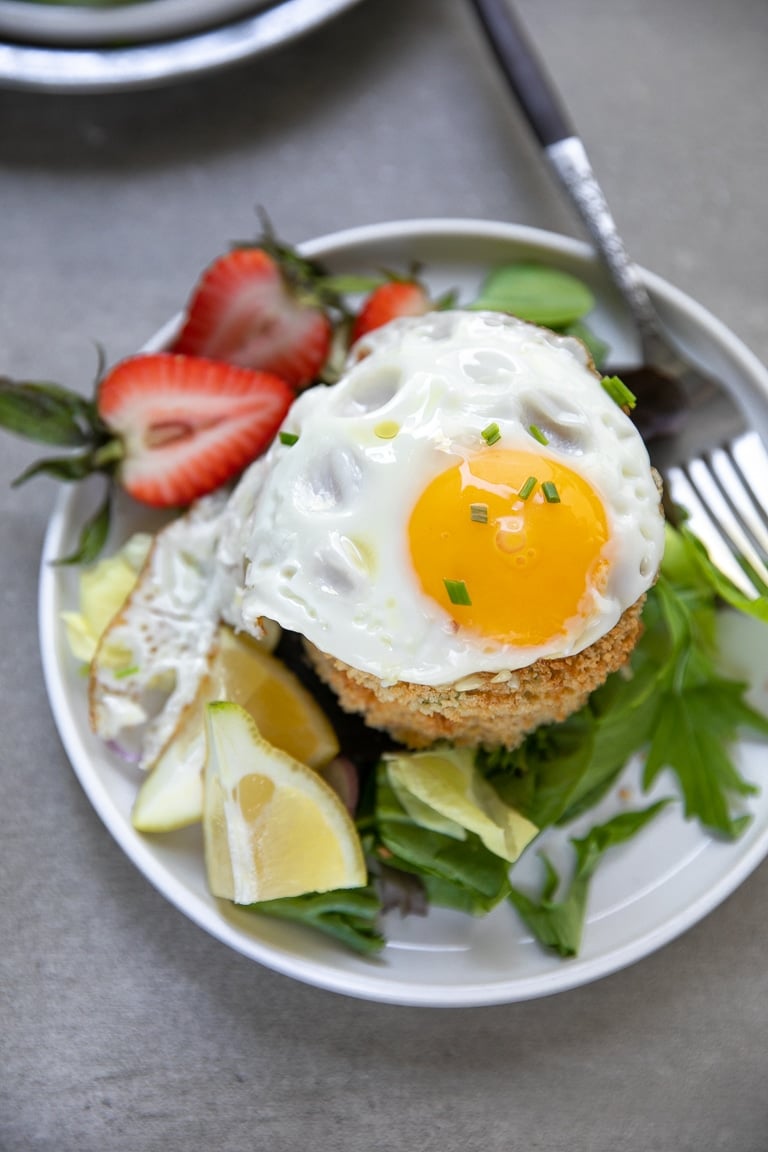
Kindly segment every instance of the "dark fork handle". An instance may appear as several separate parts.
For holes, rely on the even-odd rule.
[[[496,0],[469,0],[473,5],[503,74],[525,114],[531,128],[544,149],[562,140],[576,135],[575,129],[520,22],[510,6]]]
[[[555,173],[587,228],[617,288],[624,298],[636,323],[645,362],[678,368],[675,355],[663,335],[655,309],[637,270],[630,260],[601,189],[594,175],[585,148],[562,106],[551,81],[530,43],[508,0],[471,0],[490,45],[512,90]]]

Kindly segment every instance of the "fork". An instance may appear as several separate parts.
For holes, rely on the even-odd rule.
[[[554,171],[587,228],[605,268],[627,306],[636,327],[643,365],[613,370],[638,397],[636,424],[645,440],[652,462],[663,475],[668,514],[674,516],[678,505],[684,507],[691,528],[707,546],[713,560],[749,597],[768,594],[768,515],[753,486],[768,479],[768,455],[757,431],[750,431],[747,417],[723,384],[691,362],[667,337],[638,267],[631,262],[591,165],[585,148],[510,4],[504,0],[470,0],[506,79]]]

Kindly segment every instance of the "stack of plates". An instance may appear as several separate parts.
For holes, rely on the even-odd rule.
[[[13,87],[61,91],[99,91],[151,86],[216,70],[281,44],[312,29],[358,1],[354,0],[186,0],[123,0],[107,6],[33,0],[0,0],[0,83]]]

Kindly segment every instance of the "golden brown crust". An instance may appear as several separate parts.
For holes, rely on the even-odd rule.
[[[422,748],[442,739],[461,745],[518,746],[527,734],[546,722],[562,721],[584,704],[588,696],[627,661],[643,630],[640,618],[645,595],[623,613],[615,627],[597,642],[574,656],[551,660],[539,660],[530,666],[511,673],[480,673],[451,685],[434,687],[402,682],[386,687],[376,676],[355,669],[305,642],[312,663],[320,678],[332,688],[345,711],[361,713],[368,725],[388,731],[395,739],[413,748]]]

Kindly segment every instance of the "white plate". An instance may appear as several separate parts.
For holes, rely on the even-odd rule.
[[[120,10],[93,12],[85,10],[38,9],[37,5],[10,0],[0,0],[0,84],[15,88],[64,93],[121,91],[152,87],[215,72],[254,57],[316,29],[361,0],[283,0],[265,5],[264,0],[156,0]],[[115,33],[115,19],[132,22],[131,32],[119,37]]]
[[[105,45],[142,41],[180,35],[202,28],[218,25],[267,6],[271,0],[137,0],[112,7],[90,7],[86,5],[54,5],[27,0],[0,0],[0,34],[19,40],[52,44],[86,45],[93,44]]]
[[[130,812],[137,785],[134,771],[110,756],[89,731],[83,680],[65,645],[58,613],[74,602],[76,574],[48,563],[71,547],[92,494],[83,487],[61,497],[51,521],[45,545],[40,588],[40,631],[46,681],[52,709],[66,750],[85,791],[110,832],[141,871],[181,911],[220,940],[262,964],[310,984],[367,999],[412,1005],[463,1006],[501,1003],[542,996],[592,981],[643,957],[694,924],[735,889],[768,853],[768,791],[751,798],[752,824],[737,844],[715,842],[682,818],[679,804],[669,806],[648,829],[603,862],[594,879],[582,952],[579,958],[565,962],[544,953],[528,936],[511,908],[503,905],[481,920],[435,909],[426,918],[390,916],[386,928],[390,942],[379,959],[366,960],[299,926],[259,917],[213,899],[206,890],[199,829],[155,837],[142,836],[131,828]],[[416,221],[352,230],[305,245],[306,254],[323,258],[336,272],[361,272],[422,262],[435,291],[459,286],[468,300],[490,266],[520,259],[541,260],[573,271],[592,285],[599,299],[593,325],[622,358],[633,350],[620,305],[586,245],[552,234],[510,225],[460,221]],[[758,410],[768,408],[768,372],[730,332],[691,300],[650,274],[643,274],[666,323],[684,344],[724,375]],[[764,630],[737,621],[726,639],[730,661],[764,687],[760,706],[768,709],[768,646]],[[614,793],[567,834],[577,834],[623,807],[643,805],[656,796],[676,794],[671,780],[662,779],[650,797],[640,793],[638,765],[630,765]],[[737,748],[738,762],[746,777],[757,782],[765,749],[745,742]],[[570,850],[564,832],[547,832],[543,845],[567,871]],[[534,852],[515,869],[519,885],[539,885],[541,864]],[[124,513],[117,529],[124,534],[142,521],[134,511],[131,524]]]

